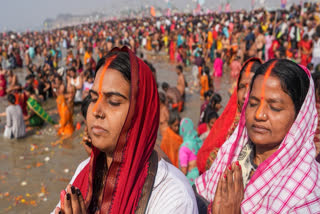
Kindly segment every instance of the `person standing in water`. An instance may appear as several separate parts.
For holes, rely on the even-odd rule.
[[[183,67],[181,65],[177,65],[179,66],[176,66],[176,72],[178,76],[177,84],[177,88],[179,91],[182,97],[184,103],[185,99],[185,93],[186,83],[185,78],[183,74]]]
[[[171,105],[171,110],[176,109],[180,112],[182,111],[183,101],[182,102],[182,97],[179,90],[175,87],[170,87],[168,83],[164,82],[163,84],[162,82],[162,88],[165,93],[168,100],[168,104]]]
[[[24,120],[23,118],[23,114],[20,106],[14,103],[16,102],[15,97],[13,94],[9,94],[7,97],[9,104],[9,105],[6,109],[6,110],[5,114],[0,115],[2,116],[6,116],[6,122],[4,134],[4,137],[9,139],[14,138],[20,138],[24,137],[26,133]]]
[[[55,86],[56,84],[55,92],[57,97],[56,101],[57,103],[57,107],[60,118],[59,124],[58,124],[56,128],[58,129],[58,135],[65,136],[71,136],[74,130],[73,122],[72,117],[72,112],[69,107],[69,106],[66,101],[65,92],[65,87],[62,81],[62,77],[58,75],[55,78]]]

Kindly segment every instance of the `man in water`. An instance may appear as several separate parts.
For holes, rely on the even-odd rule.
[[[6,124],[4,133],[4,137],[11,139],[12,138],[20,138],[24,137],[26,133],[25,129],[25,125],[21,108],[19,105],[15,104],[16,100],[15,96],[13,94],[9,94],[7,98],[10,105],[6,108],[6,112],[1,114],[0,116],[6,116]]]
[[[162,82],[162,88],[166,95],[168,101],[169,107],[171,107],[172,110],[176,109],[180,112],[182,111],[183,103],[182,97],[180,91],[176,88],[178,87],[170,87],[168,83],[164,82],[163,84]]]

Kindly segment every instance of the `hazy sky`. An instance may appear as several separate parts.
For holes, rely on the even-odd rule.
[[[162,6],[166,5],[165,0],[0,0],[0,31],[11,30],[25,30],[31,28],[41,27],[45,18],[54,18],[59,14],[63,13],[82,14],[86,14],[95,11],[102,10],[107,11],[121,10],[121,8],[130,7],[138,7],[142,5],[149,5]],[[233,9],[237,8],[250,7],[251,0],[230,0]],[[191,7],[195,6],[194,0],[171,0],[175,5],[182,8],[188,5]],[[226,0],[207,0],[205,5],[211,8],[215,8],[221,2],[226,2]],[[275,3],[279,3],[281,0],[265,0],[265,4]],[[301,0],[288,0],[288,2],[298,2]],[[264,0],[254,0],[258,3]]]

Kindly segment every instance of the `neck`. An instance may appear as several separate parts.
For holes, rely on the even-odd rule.
[[[263,145],[259,145],[255,144],[255,152],[254,163],[258,166],[268,158],[275,152],[276,152],[280,144],[277,144],[269,146]]]
[[[106,154],[107,168],[108,169],[110,169],[111,164],[113,159],[112,158],[112,157]]]

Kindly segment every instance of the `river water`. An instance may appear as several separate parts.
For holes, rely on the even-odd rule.
[[[0,154],[0,214],[5,213],[47,213],[53,210],[59,199],[60,191],[65,188],[74,173],[77,166],[80,162],[88,157],[80,142],[82,137],[82,129],[75,131],[72,138],[65,140],[61,140],[57,137],[53,126],[46,124],[43,128],[30,131],[25,139],[17,140],[7,140],[2,137],[3,129],[5,122],[5,118],[1,118],[0,125],[0,143],[1,147]],[[175,65],[168,62],[167,58],[162,53],[159,57],[151,54],[146,54],[147,59],[152,63],[157,70],[157,78],[160,86],[163,81],[168,82],[172,86],[176,84],[177,78],[175,71]],[[194,90],[187,87],[185,110],[182,114],[182,117],[190,117],[196,123],[198,123],[200,107],[203,101],[200,101],[199,90]],[[214,80],[215,89],[222,97],[222,105],[226,106],[229,98],[228,91],[232,82],[229,77],[229,72],[225,72],[223,77]],[[50,111],[56,108],[55,100],[50,100],[43,106],[46,110]],[[74,123],[83,120],[79,114],[79,107],[75,107]],[[188,82],[192,82],[191,68],[189,67],[184,72]],[[0,98],[0,112],[4,111],[7,104],[6,99]],[[19,79],[22,83],[25,75],[25,71],[16,71]],[[53,118],[58,122],[58,116],[53,113]],[[161,142],[159,137],[157,143]],[[219,113],[221,114],[222,108]]]

